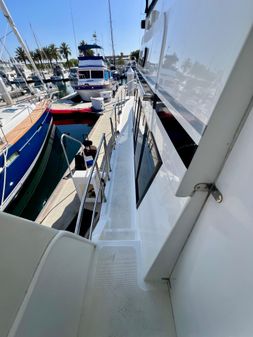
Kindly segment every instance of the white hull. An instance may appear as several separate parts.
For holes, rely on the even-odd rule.
[[[77,90],[77,92],[83,100],[88,101],[90,101],[92,97],[100,97],[100,93],[106,90],[109,90],[105,88],[106,89],[90,90]]]

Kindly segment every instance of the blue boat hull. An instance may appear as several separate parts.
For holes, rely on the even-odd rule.
[[[4,169],[0,174],[0,205],[2,198],[4,192],[4,201],[2,207],[3,210],[17,193],[32,169],[42,149],[47,137],[50,128],[52,123],[52,117],[49,111],[45,111],[36,123],[14,144],[8,149],[7,159],[9,159],[13,156],[16,158],[7,166],[6,173],[6,179],[5,190],[3,192],[4,182]],[[4,159],[3,154],[0,157],[0,167],[4,167]]]

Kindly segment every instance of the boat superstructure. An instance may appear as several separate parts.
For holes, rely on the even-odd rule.
[[[88,51],[93,51],[93,49],[98,50],[102,47],[95,45],[87,45],[81,46],[81,49],[82,55],[78,57],[79,62],[78,65],[78,76],[77,74],[78,82],[74,88],[83,100],[89,101],[92,97],[99,97],[101,92],[111,90],[111,75],[106,62],[103,56],[97,55],[89,55]]]
[[[85,336],[230,337],[252,336],[253,294],[253,244],[253,204],[251,193],[253,164],[251,152],[253,129],[253,27],[253,3],[249,0],[238,2],[209,0],[201,4],[195,0],[171,1],[146,1],[146,18],[142,25],[145,29],[136,77],[128,80],[126,97],[118,103],[115,99],[109,122],[111,126],[110,138],[103,134],[91,167],[73,173],[81,204],[73,234],[0,213],[0,244],[1,252],[0,267],[4,276],[0,281],[1,306],[0,327],[2,336],[25,337]]]

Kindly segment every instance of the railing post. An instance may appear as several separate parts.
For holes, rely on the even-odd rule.
[[[113,126],[112,118],[110,117],[111,132],[113,140],[113,148],[115,148],[115,134]]]
[[[117,132],[117,110],[116,112],[117,108],[115,105],[114,113],[115,125],[115,132]]]
[[[99,168],[97,162],[96,162],[95,166],[96,168],[99,180],[100,186],[104,186],[103,185],[101,174],[99,170]],[[106,198],[104,194],[104,189],[102,188],[101,187],[102,197],[104,201],[105,202],[106,202]]]
[[[110,180],[109,172],[111,171],[110,162],[108,157],[107,146],[106,139],[104,135],[104,150],[106,163],[107,179]]]
[[[89,173],[86,185],[84,189],[84,192],[81,199],[81,203],[78,214],[75,230],[75,234],[79,234],[80,232],[82,220],[84,212],[86,199],[88,195],[89,185],[92,183],[94,186],[94,190],[96,187],[96,181],[92,182],[92,177],[99,180],[99,186],[97,190],[95,190],[96,196],[94,204],[92,216],[89,228],[87,232],[89,239],[91,239],[93,230],[94,222],[96,218],[96,209],[99,198],[101,203],[108,201],[107,200],[105,194],[105,183],[107,179],[104,180],[104,176],[109,179],[110,162],[108,155],[108,146],[107,146],[105,134],[103,134],[101,138],[93,164],[91,168],[89,168]],[[98,159],[102,146],[104,146],[104,160],[102,163],[102,168],[99,168],[98,163]],[[112,129],[112,134],[114,134],[112,119],[110,118],[111,125]]]

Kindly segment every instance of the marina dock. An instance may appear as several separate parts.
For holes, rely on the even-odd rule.
[[[70,174],[69,170],[68,168],[44,207],[35,221],[46,226],[65,230],[75,218],[78,212],[80,204],[80,201]],[[91,140],[94,146],[98,147],[102,134],[105,133],[107,142],[108,143],[112,136],[110,118],[111,117],[114,124],[115,124],[115,118],[113,108],[114,104],[118,102],[123,97],[125,97],[125,86],[120,86],[114,98],[109,102],[105,104],[105,109],[103,115],[101,115],[88,135],[88,139]],[[98,164],[100,165],[103,159],[103,155],[98,158]],[[74,168],[74,159],[70,165],[72,170]]]

